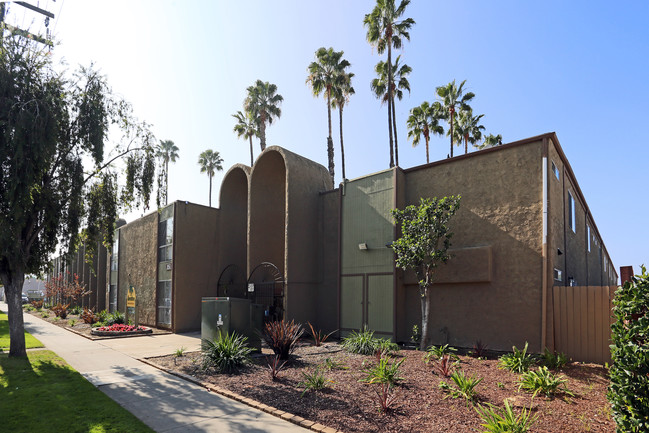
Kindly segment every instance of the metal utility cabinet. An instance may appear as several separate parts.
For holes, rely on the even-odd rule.
[[[249,299],[225,297],[202,297],[201,339],[211,341],[218,338],[219,332],[226,333],[236,332],[236,333],[247,337],[247,343],[252,349],[261,350],[261,343],[259,334],[263,321],[263,308],[257,308],[261,306],[252,303]]]

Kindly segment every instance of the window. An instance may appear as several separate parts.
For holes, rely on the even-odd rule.
[[[552,160],[552,170],[554,174],[558,181],[559,179],[560,181],[560,175],[559,170],[555,163]]]
[[[554,268],[554,280],[557,281],[562,281],[562,271],[556,268]]]
[[[169,261],[172,260],[173,227],[173,217],[172,217],[159,223],[158,237],[159,253],[158,257],[159,262]]]
[[[573,230],[571,231],[576,232],[575,215],[575,202],[573,197],[571,193],[569,191],[568,193],[568,201],[569,223],[569,227]]]
[[[590,252],[591,250],[591,236],[590,227],[587,223],[587,251]]]

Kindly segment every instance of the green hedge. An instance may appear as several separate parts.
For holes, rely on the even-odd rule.
[[[612,327],[612,339],[611,352],[613,365],[610,370],[610,384],[608,398],[611,404],[618,432],[632,433],[649,432],[649,275],[646,268],[642,266],[642,274],[632,278],[632,282],[627,282],[616,291],[613,310],[615,321]]]

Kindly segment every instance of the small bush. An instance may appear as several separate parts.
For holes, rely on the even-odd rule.
[[[375,353],[379,358],[383,357],[388,356],[392,353],[396,352],[400,350],[398,344],[386,339],[377,338],[375,341],[376,346]]]
[[[379,360],[377,364],[364,370],[366,377],[359,381],[371,384],[387,384],[391,387],[396,386],[399,381],[403,380],[403,377],[399,376],[399,367],[404,363],[405,359],[393,362],[390,357],[384,357]]]
[[[522,373],[529,370],[529,367],[534,364],[534,359],[527,352],[528,347],[528,343],[526,342],[523,350],[519,350],[515,345],[513,348],[513,353],[508,353],[500,357],[500,367],[516,373]]]
[[[472,349],[469,354],[473,357],[478,358],[484,358],[486,355],[486,353],[488,346],[481,341],[482,340],[477,340],[474,344]]]
[[[614,418],[617,424],[617,432],[629,432],[636,433],[649,431],[649,275],[645,266],[641,266],[641,275],[636,275],[615,292],[613,313],[615,320],[611,327],[612,331],[612,341],[611,350],[612,364],[609,371],[610,383],[607,397],[611,405]]]
[[[412,331],[411,334],[411,341],[416,344],[419,344],[421,339],[421,331],[418,325],[413,325]]]
[[[84,323],[92,325],[99,321],[98,317],[93,310],[85,308],[80,316],[80,318],[83,322]]]
[[[106,310],[102,310],[97,313],[97,320],[103,322],[107,322],[108,318],[109,317],[111,313],[110,313]]]
[[[463,398],[468,402],[474,402],[478,394],[475,388],[478,384],[482,382],[483,378],[468,376],[461,370],[455,371],[457,372],[452,373],[450,377],[454,384],[450,385],[443,381],[439,383],[439,387],[444,391],[449,393],[454,398]]]
[[[68,313],[71,315],[79,315],[83,312],[83,308],[79,305],[72,306],[74,307],[69,308]]]
[[[59,303],[55,306],[52,307],[51,310],[55,315],[55,316],[59,318],[64,319],[67,317],[69,304],[63,305]]]
[[[302,397],[309,390],[317,391],[327,388],[327,383],[330,382],[324,375],[319,367],[306,372],[301,372],[304,380],[297,385],[305,388],[301,395]]]
[[[371,355],[375,353],[377,346],[377,339],[373,337],[375,331],[370,331],[365,327],[359,331],[352,331],[347,337],[343,338],[341,344],[345,350],[354,353],[365,355]]]
[[[32,305],[28,304],[27,304],[23,306],[24,310],[27,311],[34,311],[35,309]]]
[[[424,356],[424,360],[427,364],[432,360],[438,360],[447,355],[456,360],[460,359],[454,353],[458,351],[453,347],[449,346],[449,344],[444,345],[436,346],[432,346],[428,348]]]
[[[76,319],[70,319],[68,322],[68,326],[73,327],[76,325],[77,321]]]
[[[183,357],[187,349],[185,347],[181,347],[177,349],[176,349],[174,353],[174,356],[177,357]]]
[[[107,314],[105,319],[101,320],[103,321],[109,326],[115,324],[125,324],[125,315],[119,311],[115,311],[115,312]]]
[[[32,307],[37,310],[41,309],[43,306],[43,300],[32,300],[31,303]]]
[[[307,322],[309,326],[311,331],[311,335],[314,340],[314,346],[319,347],[335,332],[337,331],[335,330],[325,334],[323,331],[319,330],[315,330],[313,326],[310,322]]]
[[[285,368],[287,362],[286,360],[282,361],[280,360],[278,355],[268,356],[267,355],[266,359],[271,378],[274,382],[278,377],[280,372]]]
[[[289,322],[283,321],[275,321],[266,323],[262,335],[266,343],[281,360],[287,360],[292,352],[293,352],[299,339],[302,335],[304,330],[300,324],[296,324],[293,320]]]
[[[563,368],[567,364],[569,360],[567,356],[563,353],[552,352],[546,347],[543,354],[541,357],[541,363],[542,365],[555,370]]]
[[[533,392],[533,398],[540,392],[544,394],[548,398],[552,397],[556,394],[561,393],[573,396],[572,394],[565,385],[567,379],[562,376],[557,376],[550,372],[547,367],[543,366],[536,371],[528,371],[523,373],[519,380],[519,390],[522,388],[530,392]]]
[[[350,369],[344,363],[334,360],[330,358],[326,358],[322,366],[328,370],[343,370]]]
[[[49,313],[47,311],[43,311],[42,313],[41,311],[41,317],[43,318],[47,318],[49,317]]]
[[[479,405],[475,409],[483,421],[482,426],[486,428],[485,433],[527,433],[531,427],[538,418],[538,415],[532,416],[530,409],[523,409],[517,417],[513,411],[507,400],[504,401],[505,409],[500,409],[490,404],[485,407]]]
[[[444,377],[450,377],[453,372],[457,366],[458,361],[453,361],[451,355],[446,354],[439,359],[433,363],[433,370],[435,373]]]
[[[395,393],[393,393],[392,388],[387,384],[382,384],[376,392],[380,412],[386,413],[391,412],[393,404],[397,401],[397,397]]]
[[[237,371],[242,367],[250,362],[250,354],[253,350],[246,345],[247,338],[234,332],[232,334],[226,333],[219,333],[219,336],[212,341],[206,339],[202,340],[203,368],[213,368],[220,373],[232,373]]]

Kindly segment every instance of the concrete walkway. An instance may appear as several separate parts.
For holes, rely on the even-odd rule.
[[[187,334],[174,334],[91,341],[31,315],[24,313],[25,329],[45,344],[46,348],[55,352],[92,383],[110,397],[128,410],[157,432],[217,432],[221,433],[248,432],[273,432],[304,433],[308,430],[238,402],[208,391],[201,387],[161,371],[135,359],[151,356],[170,354],[180,347],[186,347],[189,352],[200,348],[200,337],[199,333]],[[0,311],[7,312],[7,305],[0,301]]]

